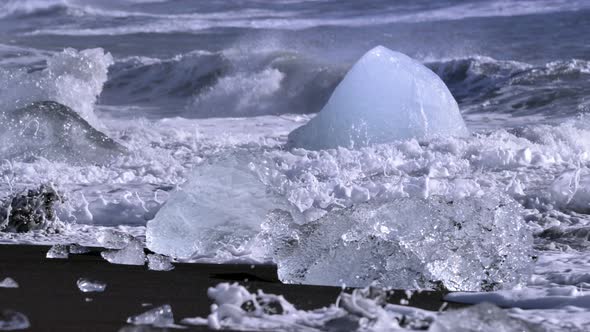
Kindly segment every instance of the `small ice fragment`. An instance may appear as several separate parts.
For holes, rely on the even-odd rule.
[[[46,255],[47,258],[54,259],[66,259],[69,257],[68,250],[67,246],[62,244],[56,244],[50,248]]]
[[[533,327],[523,321],[511,317],[504,311],[495,305],[487,303],[482,303],[464,309],[448,311],[443,313],[433,322],[428,331],[433,332],[461,332],[474,331],[485,332],[508,331],[534,331]]]
[[[11,310],[2,310],[0,313],[0,330],[5,331],[26,329],[30,327],[29,319],[22,313]]]
[[[127,245],[124,249],[116,250],[109,250],[101,252],[101,256],[106,260],[113,264],[134,265],[144,265],[146,258],[143,247],[139,241],[132,239]]]
[[[169,271],[175,268],[174,267],[174,266],[171,262],[170,258],[166,256],[157,254],[149,254],[148,256],[147,254],[148,263],[148,267],[150,270],[159,271]]]
[[[4,280],[0,281],[0,288],[18,288],[19,286],[17,282],[13,279],[9,277],[6,277]]]
[[[77,285],[80,290],[81,291],[85,293],[92,292],[103,292],[106,288],[106,283],[100,281],[92,280],[85,278],[79,278],[77,282]]]
[[[155,308],[138,315],[129,317],[127,320],[127,323],[135,325],[151,325],[157,327],[167,327],[174,326],[174,319],[172,311],[171,306],[166,304],[162,306]]]
[[[126,247],[134,238],[130,235],[125,233],[110,229],[108,229],[99,233],[97,237],[97,241],[104,247],[110,249],[122,249]]]
[[[82,246],[78,244],[71,244],[69,247],[69,253],[74,254],[84,254],[90,252],[90,250],[88,247]]]
[[[185,318],[180,321],[182,324],[189,325],[199,326],[204,325],[208,325],[208,320],[207,318],[197,317],[188,317],[190,318]]]

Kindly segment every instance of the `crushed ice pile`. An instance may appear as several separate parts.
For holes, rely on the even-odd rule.
[[[328,102],[317,116],[301,127],[289,134],[289,146],[315,150],[342,147],[357,148],[363,146],[413,138],[431,138],[438,135],[447,136],[467,136],[468,132],[458,107],[457,103],[444,83],[436,74],[419,62],[401,53],[393,51],[382,46],[378,46],[369,51],[357,61],[334,91]]]
[[[79,278],[77,281],[77,285],[80,290],[81,291],[85,293],[92,292],[103,292],[106,288],[107,284],[103,282],[86,278]]]
[[[520,205],[507,197],[495,195],[485,195],[480,198],[466,198],[454,200],[447,200],[437,195],[427,199],[417,198],[400,198],[384,203],[361,203],[349,208],[331,212],[318,220],[302,225],[293,224],[288,213],[273,212],[265,224],[262,235],[278,265],[279,278],[284,282],[323,285],[345,285],[355,287],[363,287],[376,280],[383,286],[406,289],[443,287],[449,290],[489,290],[526,283],[531,271],[532,238],[522,219]]]

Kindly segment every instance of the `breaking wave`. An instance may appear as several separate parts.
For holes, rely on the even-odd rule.
[[[293,113],[298,114],[316,113],[320,110],[344,75],[350,64],[323,62],[299,52],[279,51],[267,51],[259,53],[245,61],[235,49],[212,53],[197,51],[165,60],[135,57],[122,60],[113,66],[102,99],[107,104],[136,104],[165,109],[165,114],[199,118],[206,117],[235,117]],[[508,114],[513,117],[539,115],[557,119],[586,112],[590,107],[590,102],[587,97],[590,90],[590,62],[575,59],[536,65],[513,61],[505,61],[483,56],[425,62],[425,64],[442,78],[458,101],[463,112],[469,114],[491,113]]]
[[[33,34],[79,35],[121,35],[137,33],[163,33],[186,32],[191,33],[218,28],[272,29],[291,30],[300,30],[318,28],[329,26],[358,27],[384,25],[398,23],[408,23],[438,21],[450,21],[481,17],[500,17],[522,15],[535,15],[553,12],[563,12],[581,10],[588,8],[588,1],[569,1],[553,0],[531,1],[492,1],[475,3],[459,3],[449,2],[433,8],[422,4],[392,3],[387,1],[377,2],[362,15],[351,15],[351,10],[337,1],[324,1],[323,6],[303,5],[306,10],[301,11],[302,4],[290,1],[275,2],[271,4],[251,2],[246,9],[234,10],[244,3],[231,1],[227,4],[213,4],[209,12],[198,12],[188,6],[182,13],[172,10],[156,13],[141,7],[141,2],[129,0],[115,4],[83,5],[71,0],[53,1],[49,2],[36,0],[18,1],[10,0],[2,8],[4,17],[27,15],[41,15],[51,13],[64,17],[75,16],[85,16],[106,19],[110,24],[98,24],[83,28],[67,26],[50,27],[37,30]],[[111,22],[110,18],[128,18],[127,23]]]

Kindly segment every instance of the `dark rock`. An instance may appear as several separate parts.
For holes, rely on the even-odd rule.
[[[0,202],[0,231],[7,232],[15,232],[20,233],[35,230],[44,229],[55,224],[57,218],[55,213],[54,204],[63,202],[60,195],[50,186],[42,185],[37,189],[31,189],[22,193],[12,195]]]

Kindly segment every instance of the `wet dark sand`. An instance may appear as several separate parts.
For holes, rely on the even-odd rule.
[[[26,331],[120,331],[140,331],[125,323],[128,316],[144,312],[153,307],[141,305],[148,302],[154,306],[170,304],[177,322],[186,317],[206,317],[210,312],[210,301],[206,294],[207,288],[222,282],[238,282],[252,291],[261,289],[268,293],[280,294],[300,309],[314,309],[333,304],[341,291],[338,287],[287,285],[278,282],[275,266],[195,264],[175,264],[175,270],[166,272],[150,271],[144,266],[131,266],[110,264],[101,258],[98,250],[82,255],[72,255],[66,260],[45,258],[48,246],[0,245],[0,280],[9,276],[19,283],[20,287],[15,289],[0,288],[0,310],[11,309],[24,313],[30,320],[32,327]],[[443,294],[439,292],[422,292],[411,297],[410,305],[435,311],[441,307]],[[104,293],[83,293],[77,288],[76,281],[81,277],[99,280],[108,283]],[[388,298],[389,303],[399,303],[404,291],[398,291]],[[209,331],[205,327],[192,327],[180,331]],[[163,331],[162,329],[141,329],[141,331]],[[90,303],[84,300],[92,297]]]

